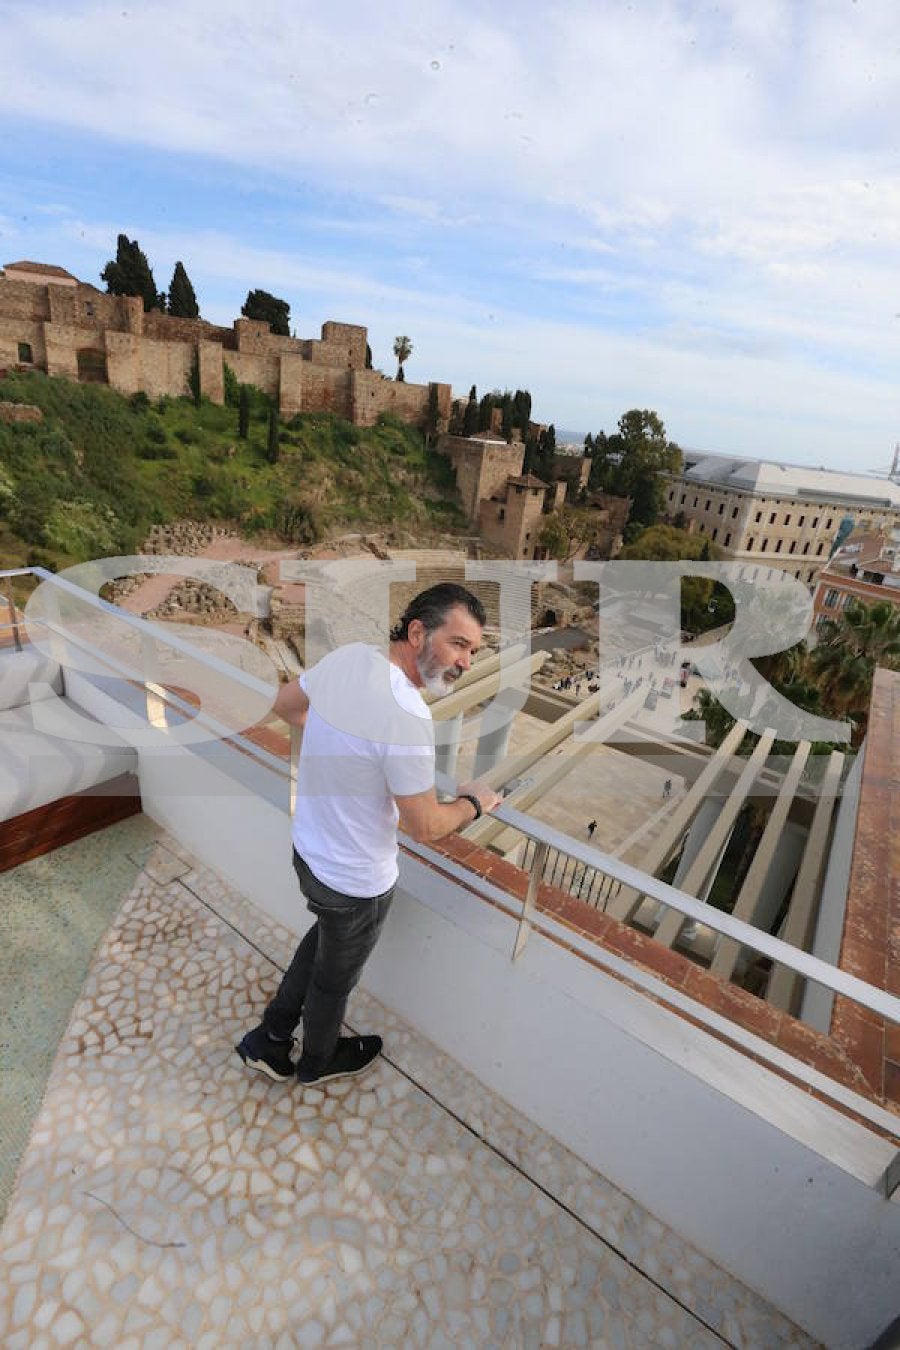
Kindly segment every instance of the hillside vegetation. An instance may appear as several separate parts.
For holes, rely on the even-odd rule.
[[[0,423],[0,567],[37,563],[55,569],[92,558],[137,552],[150,525],[185,518],[221,521],[246,535],[277,534],[289,543],[310,544],[339,530],[402,529],[414,534],[462,528],[451,469],[445,457],[427,452],[420,432],[385,414],[373,428],[360,428],[330,414],[302,414],[279,426],[276,463],[268,439],[269,399],[258,390],[249,389],[249,426],[246,438],[238,436],[238,407],[167,397],[152,403],[143,393],[125,397],[108,388],[34,374],[10,373],[0,381],[0,401],[30,404],[42,409],[43,422]]]

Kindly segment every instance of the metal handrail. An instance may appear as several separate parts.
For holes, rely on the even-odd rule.
[[[43,568],[35,566],[29,569],[19,569],[8,572],[0,572],[0,579],[12,575],[32,574],[58,587],[65,593],[123,623],[137,632],[162,642],[174,650],[261,695],[271,695],[272,687],[263,681],[209,653],[200,654],[195,646],[139,616],[133,615],[108,601]]]
[[[280,758],[220,721],[208,712],[196,707],[173,691],[151,681],[142,674],[98,648],[64,626],[46,618],[29,622],[61,637],[107,667],[111,673],[130,681],[140,682],[148,692],[148,698],[167,703],[188,720],[195,719],[214,732],[217,739],[230,743],[267,768],[284,776],[291,776],[293,764],[289,757]],[[165,643],[194,661],[268,696],[272,694],[272,687],[236,667],[197,649],[175,635],[171,635],[138,616],[134,616],[42,569],[36,567],[32,569],[19,569],[15,572],[0,572],[0,579],[10,575],[33,574],[61,585],[79,599],[102,610],[118,621],[125,621],[148,639]]]
[[[821,984],[891,1021],[900,1023],[900,999],[840,969],[706,903],[610,855],[583,843],[511,807],[500,804],[492,815],[528,837],[565,852],[575,859],[608,875],[630,888],[679,912],[687,918],[700,923],[791,968],[806,978]]]

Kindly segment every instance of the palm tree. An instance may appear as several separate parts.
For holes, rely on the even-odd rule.
[[[854,601],[847,605],[839,620],[828,620],[820,629],[819,641],[811,656],[810,664],[824,694],[860,727],[865,726],[875,669],[879,665],[891,669],[900,669],[900,609],[889,601],[877,601],[869,605]]]
[[[757,670],[771,683],[781,685],[793,682],[802,676],[808,657],[808,653],[804,641],[778,652],[754,658],[753,663]]]
[[[396,378],[399,382],[405,379],[403,368],[404,362],[409,358],[413,350],[413,345],[409,337],[405,335],[400,335],[395,338],[393,349],[394,354],[398,361],[398,370]]]

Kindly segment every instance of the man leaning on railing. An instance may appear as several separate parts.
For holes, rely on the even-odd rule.
[[[245,1064],[280,1082],[295,1076],[305,1085],[358,1075],[371,1065],[383,1047],[380,1036],[340,1036],[347,999],[376,943],[389,910],[397,879],[398,827],[418,842],[434,842],[496,808],[502,798],[492,789],[479,784],[467,785],[455,800],[440,803],[436,797],[433,723],[420,689],[439,696],[449,693],[478,650],[486,615],[480,600],[462,586],[445,582],[416,595],[392,631],[388,654],[369,644],[352,643],[336,648],[307,672],[280,689],[273,710],[288,723],[303,730],[292,832],[294,867],[315,923],[307,932],[261,1022],[235,1048]],[[296,1065],[291,1056],[293,1034],[302,1018],[303,1051]]]

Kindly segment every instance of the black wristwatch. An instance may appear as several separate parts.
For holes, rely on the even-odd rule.
[[[481,819],[483,813],[482,808],[478,799],[474,794],[468,793],[462,793],[458,794],[458,800],[465,799],[471,803],[475,810],[475,820]]]

